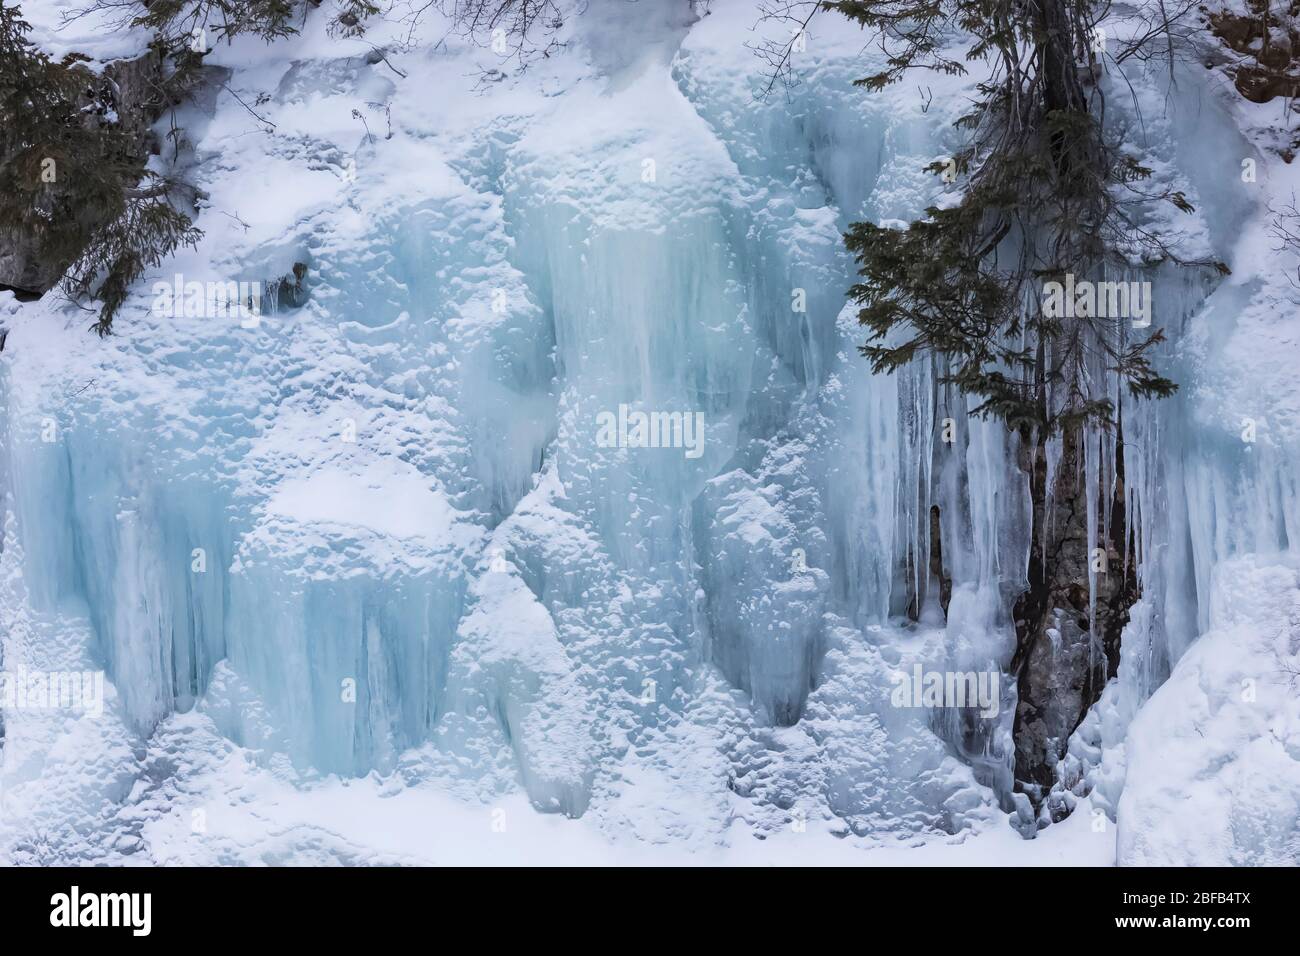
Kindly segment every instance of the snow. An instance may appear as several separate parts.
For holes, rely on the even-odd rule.
[[[1216,565],[1211,592],[1211,628],[1181,657],[1172,674],[1135,717],[1128,739],[1130,768],[1119,805],[1118,861],[1127,866],[1293,866],[1300,853],[1300,694],[1296,693],[1300,664],[1300,581],[1294,559],[1280,564],[1249,555]]]
[[[126,8],[116,5],[95,5],[79,0],[31,0],[19,5],[23,17],[32,27],[29,39],[57,61],[70,53],[77,53],[89,58],[89,67],[97,70],[113,60],[140,56],[149,40],[149,30],[129,25],[130,16]]]
[[[1156,322],[1166,326],[1181,396],[1124,423],[1145,593],[1125,633],[1120,672],[1070,744],[1070,817],[1025,841],[1009,817],[1014,635],[1005,609],[1025,575],[1029,498],[1013,437],[976,419],[922,365],[892,377],[869,375],[845,292],[855,275],[838,235],[855,218],[898,225],[954,194],[924,167],[950,150],[970,78],[934,77],[928,103],[906,84],[872,96],[853,86],[873,56],[858,30],[820,13],[794,66],[798,83],[763,101],[750,0],[716,0],[702,19],[674,0],[644,0],[567,18],[561,51],[497,82],[482,82],[501,57],[452,34],[438,17],[374,26],[363,41],[328,37],[323,16],[274,45],[242,37],[207,58],[227,70],[177,116],[194,145],[181,170],[203,190],[203,242],[145,276],[106,341],[87,334],[88,316],[54,297],[22,306],[0,293],[4,543],[0,572],[3,665],[105,670],[104,716],[6,712],[0,779],[0,860],[19,862],[1075,865],[1295,862],[1297,695],[1269,676],[1295,655],[1296,419],[1296,295],[1267,240],[1267,209],[1296,185],[1292,168],[1263,154],[1255,193],[1237,177],[1249,125],[1211,75],[1188,70],[1166,110],[1163,78],[1132,67],[1138,115],[1117,95],[1113,112],[1161,183],[1186,190],[1199,212],[1172,221],[1189,256],[1217,253],[1234,271],[1221,285],[1155,275]],[[269,281],[308,266],[304,306],[264,310],[257,325],[151,312],[154,280]],[[999,674],[999,716],[892,707],[890,675],[914,668]],[[704,453],[600,446],[597,418],[620,407],[704,414]],[[143,46],[135,33],[56,32],[56,3],[41,11],[38,41],[110,60]],[[952,597],[945,625],[928,567],[930,507],[939,506]],[[905,625],[907,555],[923,618]],[[1093,498],[1113,473],[1099,455],[1087,461]],[[1240,441],[1241,417],[1258,421],[1258,442]],[[1255,702],[1234,698],[1244,677],[1257,680]],[[956,423],[952,447],[937,439],[947,417]]]
[[[434,541],[447,540],[455,514],[444,496],[429,488],[413,468],[402,468],[400,462],[372,462],[359,472],[316,470],[306,476],[284,482],[267,502],[266,513],[305,524],[358,526],[392,538],[425,536]]]

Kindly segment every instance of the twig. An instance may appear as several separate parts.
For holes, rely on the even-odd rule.
[[[382,49],[371,44],[372,50],[395,74],[404,79],[409,75],[396,67],[390,62]]]
[[[359,110],[354,108],[351,114],[353,118],[361,119],[366,130],[366,135],[370,143],[373,145],[374,139],[369,130],[368,123],[363,115]]]
[[[259,114],[248,105],[226,82],[221,85],[228,92],[253,116],[260,122],[267,124],[272,131],[276,128],[276,124]]]

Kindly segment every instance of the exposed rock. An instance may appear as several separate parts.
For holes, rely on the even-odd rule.
[[[274,307],[279,311],[297,308],[305,303],[309,293],[305,284],[308,268],[304,262],[294,262],[291,274],[287,274],[270,284],[270,291],[274,300]]]
[[[938,505],[931,505],[929,516],[930,556],[929,568],[932,579],[938,582],[940,591],[939,598],[940,604],[946,616],[951,601],[952,583],[951,578],[945,571],[943,564],[941,525],[941,512]]]
[[[1030,587],[1017,602],[1013,613],[1017,634],[1017,649],[1011,665],[1017,676],[1019,696],[1014,726],[1016,786],[1038,807],[1052,786],[1058,761],[1065,755],[1070,737],[1118,667],[1120,635],[1139,593],[1133,560],[1124,561],[1126,512],[1123,496],[1123,431],[1117,439],[1117,477],[1108,540],[1099,526],[1096,547],[1105,549],[1104,569],[1095,576],[1095,607],[1089,608],[1089,554],[1086,498],[1078,435],[1065,436],[1049,516],[1046,501],[1046,453],[1040,442],[1031,474],[1035,530],[1029,569]],[[1045,520],[1049,532],[1044,550],[1042,530]]]
[[[15,230],[0,229],[0,285],[16,290],[29,293],[46,291],[56,283],[67,265],[42,261],[38,254],[37,245],[31,237]]]
[[[1206,19],[1210,28],[1238,57],[1227,69],[1242,97],[1256,103],[1266,103],[1278,97],[1295,98],[1300,92],[1300,63],[1295,54],[1300,48],[1300,31],[1296,19],[1300,6],[1292,2],[1275,10],[1269,0],[1247,0],[1246,7],[1249,13],[1244,16],[1233,10],[1206,11]]]
[[[167,102],[163,57],[160,49],[155,48],[136,59],[111,62],[98,74],[83,66],[77,68],[84,71],[87,83],[81,102],[87,124],[115,123],[130,133],[142,160],[149,152],[157,152],[157,142],[151,126]],[[0,285],[22,293],[42,293],[53,287],[60,279],[70,263],[55,261],[43,256],[35,238],[13,230],[0,229]]]

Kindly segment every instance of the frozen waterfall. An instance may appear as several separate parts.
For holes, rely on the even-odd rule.
[[[857,351],[862,335],[844,298],[855,272],[840,235],[856,219],[913,221],[949,187],[923,167],[953,149],[966,78],[936,77],[928,101],[906,84],[870,96],[853,86],[870,55],[856,31],[828,20],[814,27],[797,86],[756,100],[762,65],[745,45],[755,6],[655,1],[572,20],[563,54],[503,82],[476,82],[492,53],[468,44],[408,47],[400,75],[362,54],[386,35],[342,47],[316,22],[282,48],[234,44],[209,58],[230,76],[183,110],[206,238],[143,281],[106,341],[85,333],[85,315],[52,297],[22,306],[0,292],[6,343],[0,356],[0,482],[6,518],[0,589],[3,666],[102,668],[109,682],[104,717],[6,712],[0,783],[0,858],[36,858],[32,834],[52,831],[76,859],[288,860],[307,843],[342,859],[377,845],[394,860],[420,850],[333,830],[306,811],[257,825],[230,822],[251,794],[335,805],[428,792],[480,817],[518,805],[578,820],[608,840],[709,849],[804,829],[841,836],[843,846],[957,845],[982,833],[1036,830],[1012,791],[1015,635],[1009,611],[1026,582],[1031,502],[1015,436],[976,417],[931,364],[874,377]],[[1179,736],[1180,759],[1167,768],[1151,721],[1256,741],[1238,751],[1243,780],[1274,779],[1254,827],[1225,838],[1224,863],[1294,858],[1300,807],[1300,717],[1294,689],[1269,677],[1300,653],[1300,591],[1291,543],[1300,532],[1294,288],[1259,264],[1268,201],[1235,176],[1242,156],[1259,156],[1200,73],[1168,78],[1131,68],[1138,103],[1116,99],[1117,123],[1146,121],[1135,147],[1194,200],[1190,239],[1234,266],[1222,283],[1146,268],[1179,396],[1154,406],[1125,399],[1123,491],[1143,595],[1124,633],[1119,671],[1069,743],[1051,805],[1105,815],[1099,854],[1136,862],[1178,858],[1170,784],[1216,758]],[[265,312],[254,327],[152,310],[153,279],[264,280],[306,264],[306,303]],[[993,675],[994,711],[897,705],[892,695],[916,670]],[[1118,482],[1114,435],[1088,434],[1083,460],[1088,509],[1106,509]],[[661,426],[665,448],[620,441],[638,420]],[[273,132],[261,133],[234,93],[257,95]],[[1207,710],[1199,718],[1169,698],[1182,686]],[[1278,159],[1259,157],[1281,184],[1296,178]],[[187,831],[198,806],[211,828],[196,842]],[[394,819],[420,819],[417,804],[392,801]],[[1256,703],[1236,702],[1240,681],[1254,679]]]

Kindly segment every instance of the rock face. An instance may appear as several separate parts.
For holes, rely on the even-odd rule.
[[[160,49],[154,48],[134,59],[114,61],[105,68],[104,75],[115,84],[117,100],[120,106],[118,120],[142,140],[152,140],[151,125],[169,101],[167,97],[177,95],[165,85],[165,59]]]
[[[1116,476],[1109,528],[1097,527],[1094,550],[1089,548],[1087,501],[1078,435],[1065,436],[1050,503],[1044,493],[1048,482],[1045,446],[1039,443],[1031,475],[1035,529],[1030,560],[1030,587],[1017,602],[1014,612],[1018,649],[1011,668],[1017,674],[1019,697],[1014,725],[1016,786],[1038,807],[1054,781],[1058,762],[1064,757],[1071,736],[1118,667],[1120,636],[1132,605],[1139,595],[1133,560],[1124,560],[1125,518],[1122,432],[1116,454]],[[1090,608],[1090,570],[1095,567],[1095,604]]]
[[[109,63],[99,75],[84,67],[77,68],[85,72],[87,83],[81,103],[88,124],[116,123],[130,133],[140,159],[157,150],[156,138],[151,128],[167,101],[163,58],[160,50],[154,49],[137,58]],[[39,294],[53,288],[70,263],[54,261],[43,255],[35,237],[11,230],[0,229],[0,288],[7,287],[21,293]],[[89,229],[97,224],[87,223]]]
[[[36,244],[31,238],[16,231],[0,229],[0,286],[8,287],[18,291],[32,293],[43,292],[52,287],[61,275],[63,269],[55,263],[42,262]]]
[[[1300,64],[1294,52],[1300,47],[1300,31],[1297,27],[1294,5],[1276,12],[1263,0],[1247,0],[1245,15],[1230,9],[1216,10],[1205,15],[1211,31],[1236,55],[1229,68],[1238,92],[1252,103],[1267,103],[1278,97],[1293,98],[1300,92]]]

